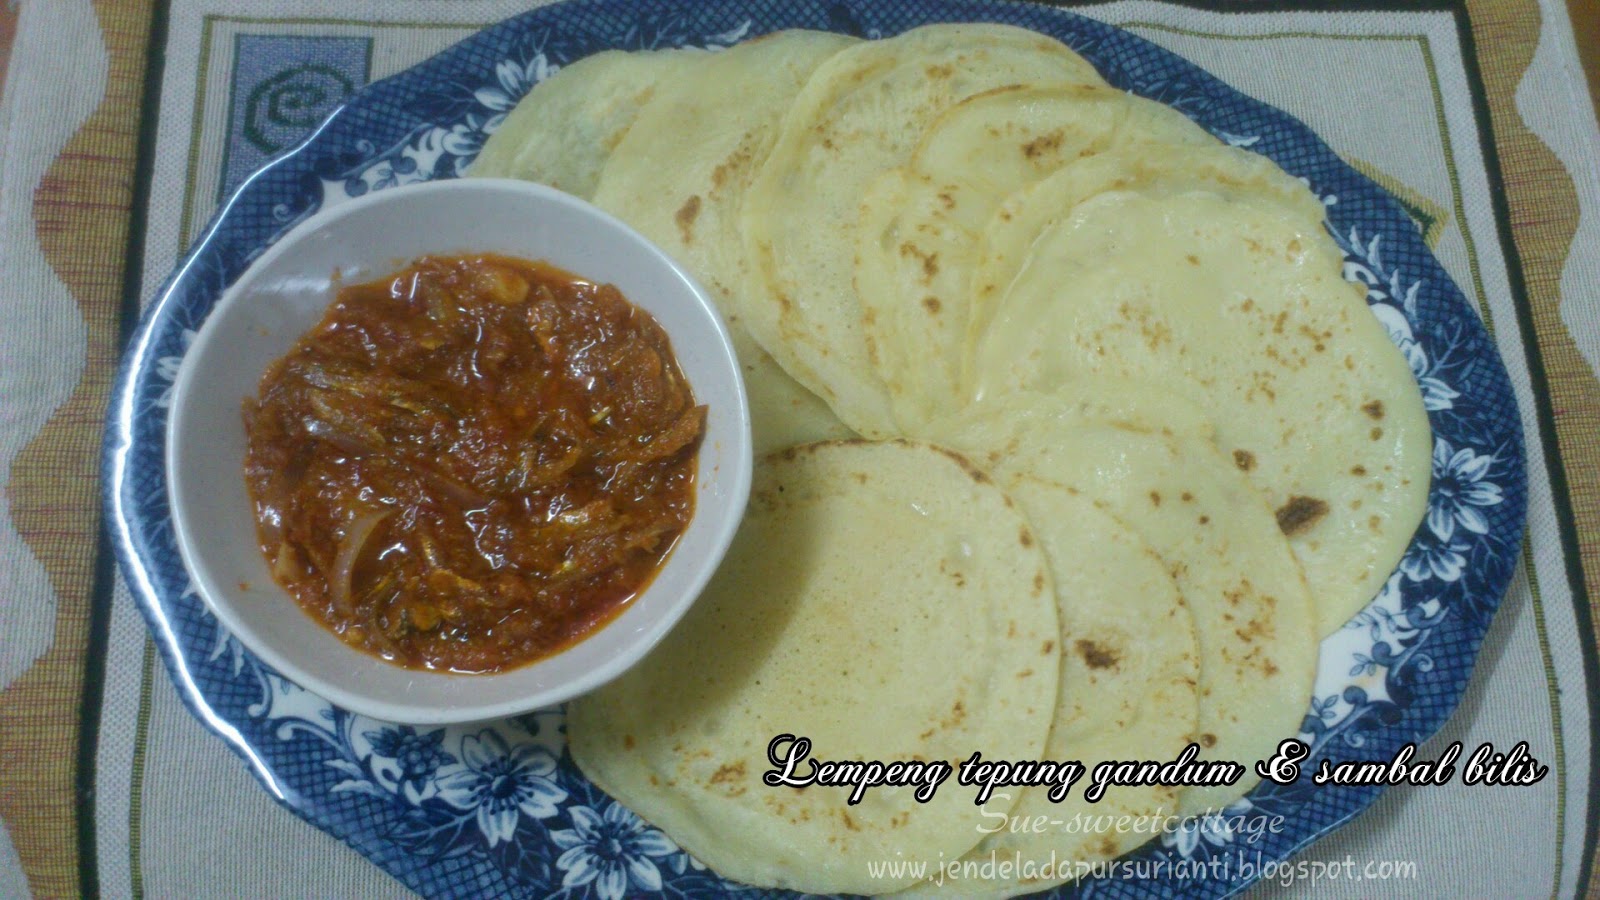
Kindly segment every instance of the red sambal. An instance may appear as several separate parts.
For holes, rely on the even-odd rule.
[[[485,255],[422,259],[391,278],[341,289],[324,320],[270,367],[244,411],[248,445],[244,471],[258,518],[258,536],[275,578],[309,612],[350,644],[408,667],[487,673],[522,665],[559,651],[615,616],[653,577],[693,514],[695,461],[705,421],[659,324],[610,286],[590,283],[548,265]]]

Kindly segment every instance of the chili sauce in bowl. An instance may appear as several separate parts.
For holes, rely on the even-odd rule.
[[[325,318],[265,373],[258,397],[244,404],[248,447],[244,466],[263,548],[275,580],[347,643],[404,666],[472,673],[494,672],[548,657],[608,621],[651,580],[692,517],[694,464],[705,420],[660,325],[609,284],[595,284],[546,264],[491,255],[422,258],[395,275],[341,289]]]
[[[384,190],[326,208],[287,232],[250,265],[207,313],[175,379],[167,428],[168,488],[177,543],[198,595],[245,647],[292,681],[353,711],[389,721],[429,724],[501,717],[560,702],[611,680],[648,652],[683,616],[720,561],[744,511],[751,471],[750,422],[739,366],[725,326],[703,289],[670,258],[620,221],[558,190],[524,182],[478,179],[440,181]]]

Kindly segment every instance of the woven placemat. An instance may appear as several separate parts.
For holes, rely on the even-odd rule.
[[[0,895],[19,884],[41,897],[92,892],[100,882],[100,855],[138,859],[138,847],[108,846],[95,828],[95,777],[113,577],[100,529],[97,471],[102,421],[123,338],[132,323],[145,280],[141,278],[143,215],[149,173],[140,171],[141,133],[147,153],[153,142],[151,88],[158,78],[169,4],[155,0],[26,0],[0,4],[0,91],[12,92],[30,75],[12,67],[42,65],[53,55],[69,60],[63,77],[82,78],[98,99],[30,184],[20,163],[0,157],[2,212],[30,215],[38,253],[57,281],[39,288],[68,299],[78,320],[82,352],[62,361],[68,390],[50,402],[3,476],[10,524],[38,566],[37,577],[0,577],[20,588],[3,602],[29,605],[48,626],[22,635],[38,646],[0,688],[0,758],[16,762],[0,769],[0,816],[9,845],[0,849]],[[1589,85],[1600,84],[1600,0],[1569,0],[1574,29],[1531,0],[1467,3],[1473,50],[1469,64],[1479,75],[1526,299],[1524,330],[1538,337],[1528,365],[1537,392],[1562,541],[1570,560],[1566,573],[1576,597],[1591,604],[1583,584],[1600,584],[1600,382],[1581,338],[1600,315],[1599,279],[1584,278],[1585,253],[1573,253],[1579,226],[1579,185],[1570,166],[1526,122],[1574,114],[1572,94],[1517,90],[1541,48],[1541,30],[1587,50]],[[20,114],[0,122],[10,151]],[[0,287],[8,304],[20,285]],[[1596,616],[1588,609],[1582,623],[1592,630]]]

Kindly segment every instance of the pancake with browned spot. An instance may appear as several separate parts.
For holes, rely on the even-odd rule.
[[[1016,392],[981,402],[929,430],[937,439],[968,454],[995,474],[1002,485],[1046,483],[1085,497],[1133,530],[1162,558],[1193,613],[1200,662],[1198,732],[1215,736],[1215,743],[1201,758],[1241,763],[1248,771],[1233,787],[1185,789],[1179,809],[1186,814],[1220,807],[1238,798],[1259,780],[1254,763],[1271,756],[1280,741],[1298,734],[1316,669],[1317,641],[1312,595],[1288,543],[1264,499],[1211,441],[1193,434],[1164,430],[1133,412],[1115,419],[1083,415],[1084,404],[1040,393]],[[1093,385],[1076,385],[1092,397]]]
[[[722,567],[690,613],[650,656],[615,682],[570,705],[568,727],[573,757],[588,777],[726,877],[754,885],[827,893],[882,893],[906,886],[915,874],[874,874],[868,864],[886,860],[932,863],[960,856],[978,841],[981,818],[970,790],[950,780],[926,803],[916,802],[909,787],[870,789],[858,804],[848,805],[849,788],[768,786],[761,781],[775,734],[808,736],[814,759],[961,761],[980,748],[989,759],[1036,759],[1044,748],[1057,694],[1060,648],[1055,596],[1041,545],[1011,499],[964,458],[929,445],[898,442],[805,444],[766,458],[758,468],[749,511]]]

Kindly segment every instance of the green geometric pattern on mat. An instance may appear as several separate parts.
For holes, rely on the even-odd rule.
[[[1380,185],[1393,195],[1402,208],[1417,225],[1425,243],[1431,250],[1436,248],[1440,237],[1449,224],[1450,216],[1448,211],[1419,192],[1365,160],[1351,157],[1345,160],[1354,168]]]

